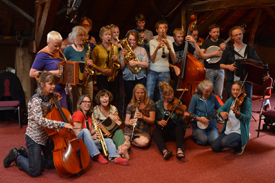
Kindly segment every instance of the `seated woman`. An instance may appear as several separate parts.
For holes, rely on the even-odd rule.
[[[119,125],[122,123],[118,115],[118,111],[116,107],[110,104],[113,98],[113,95],[107,90],[104,89],[99,91],[95,97],[95,100],[98,105],[95,106],[93,112],[95,119],[99,122],[101,122],[105,120],[108,116],[111,118]],[[123,132],[120,128],[114,131],[113,140],[118,150],[118,153],[127,159],[129,159],[128,150],[130,148],[130,144],[129,140],[126,140],[124,136]]]
[[[19,169],[26,172],[32,177],[38,177],[41,173],[41,168],[54,169],[53,156],[52,151],[54,147],[53,141],[48,136],[44,128],[45,127],[52,129],[59,129],[66,128],[73,129],[71,124],[53,120],[46,119],[45,117],[50,110],[53,106],[50,102],[49,94],[53,93],[55,89],[55,77],[53,73],[47,72],[42,72],[37,75],[38,78],[37,81],[40,87],[37,89],[37,93],[32,96],[28,104],[28,126],[26,130],[25,137],[27,149],[28,152],[23,154],[21,146],[18,150],[15,148],[12,148],[9,153],[4,160],[4,166],[5,168],[9,167],[11,163],[15,161]],[[61,98],[59,94],[55,94],[60,101],[60,97]],[[41,151],[43,151],[43,155],[41,155]],[[19,150],[21,148],[21,153]]]
[[[174,97],[174,91],[173,89],[168,83],[164,82],[160,82],[159,86],[162,92],[163,99],[160,100],[156,102],[156,118],[155,123],[157,127],[153,131],[153,136],[158,147],[160,152],[162,153],[165,160],[168,160],[172,155],[172,151],[168,150],[168,149],[165,145],[165,141],[171,139],[176,140],[177,144],[177,153],[176,158],[180,159],[185,157],[184,150],[184,137],[186,129],[186,124],[183,119],[183,115],[180,115],[175,112],[174,111],[168,121],[167,120],[170,115],[170,111],[168,111],[168,106],[169,102],[173,102],[175,98]],[[189,116],[190,115],[186,112],[183,113],[187,116]],[[178,103],[181,104],[181,102]]]
[[[131,102],[128,104],[126,112],[125,125],[127,125],[124,129],[124,134],[126,139],[129,140],[131,139],[133,129],[132,127],[135,123],[136,125],[133,135],[133,139],[132,144],[138,147],[147,147],[149,144],[151,138],[150,133],[150,128],[151,124],[153,124],[155,120],[155,106],[154,102],[150,99],[148,97],[147,92],[145,86],[141,84],[137,84],[134,88],[133,90],[133,94]],[[138,100],[140,100],[140,104],[138,107]]]
[[[101,128],[101,124],[97,122],[96,122],[92,122],[91,114],[91,102],[92,102],[88,95],[84,95],[79,98],[79,99],[77,103],[77,107],[78,111],[75,112],[72,117],[75,125],[74,129],[76,134],[78,138],[81,138],[87,147],[92,158],[100,163],[105,164],[109,162],[100,154],[99,148],[100,149],[102,149],[102,145],[98,139],[100,138],[100,133],[96,132],[93,125],[96,123],[99,128]],[[128,165],[128,160],[126,159],[121,158],[116,149],[115,145],[112,140],[113,139],[108,138],[104,138],[104,140],[106,144],[108,152],[108,160],[118,164],[124,165]]]
[[[213,93],[212,94],[213,85],[209,80],[205,79],[197,86],[197,94],[194,94],[189,105],[188,112],[192,112],[190,113],[197,119],[193,120],[192,126],[193,130],[193,132],[192,130],[193,136],[197,144],[202,145],[207,145],[209,142],[210,146],[218,136],[219,134],[218,130],[216,126],[217,122],[215,118],[215,110],[217,110],[220,106],[220,105],[217,99]]]
[[[238,81],[233,83],[231,90],[232,95],[220,109],[219,107],[218,113],[225,121],[220,136],[212,143],[211,147],[214,152],[219,152],[223,150],[221,149],[227,148],[234,148],[234,154],[240,155],[242,154],[247,143],[249,139],[250,118],[252,114],[251,107],[251,99],[246,96],[243,102],[239,107],[235,107],[235,99],[239,96],[241,88],[241,83]]]

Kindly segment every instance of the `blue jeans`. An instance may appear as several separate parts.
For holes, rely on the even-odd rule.
[[[206,69],[206,79],[207,79],[211,82],[213,83],[213,89],[215,94],[219,96],[220,99],[222,99],[222,95],[224,82],[224,70],[222,69],[214,70],[216,69],[207,69],[206,67],[205,71]]]
[[[170,83],[170,72],[157,72],[150,70],[150,71],[147,77],[147,81],[146,85],[148,97],[152,100],[153,100],[154,96],[154,91],[156,83],[158,88],[159,88],[159,91],[160,99],[164,98],[162,96],[161,90],[158,86],[160,82],[165,82]]]
[[[212,127],[212,128],[201,130],[203,129],[196,128],[198,129],[193,129],[192,134],[193,132],[193,137],[195,140],[197,144],[202,145],[207,145],[208,142],[211,145],[215,140],[218,136],[219,134],[218,129],[216,127]]]
[[[99,154],[100,154],[99,148],[100,149],[102,149],[101,143],[97,140],[93,140],[91,134],[89,130],[85,128],[86,129],[82,129],[77,135],[78,138],[82,139],[86,146],[87,146],[90,156],[93,157]],[[115,144],[113,143],[112,139],[108,138],[103,138],[105,139],[105,143],[107,147],[109,155],[108,154],[108,159],[109,161],[113,161],[113,159],[120,156],[117,151],[116,148]]]
[[[223,133],[212,143],[211,147],[214,152],[219,152],[224,148],[235,148],[241,146],[241,135],[237,133],[232,133],[227,135],[224,133]]]
[[[36,177],[40,175],[41,173],[41,168],[54,169],[53,156],[52,151],[54,147],[53,141],[47,141],[46,146],[40,145],[33,141],[30,137],[26,135],[25,137],[27,149],[28,151],[28,159],[23,156],[19,156],[17,159],[17,164],[19,169],[26,172],[32,177]],[[41,153],[41,149],[42,150],[44,155],[42,157]]]

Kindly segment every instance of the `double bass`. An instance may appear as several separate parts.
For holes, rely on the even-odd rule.
[[[183,58],[182,62],[179,62],[178,67],[180,68],[181,72],[178,78],[177,85],[177,89],[184,89],[182,88],[188,89],[188,92],[185,92],[182,97],[186,106],[188,107],[192,97],[192,95],[196,93],[196,88],[199,83],[203,80],[205,79],[205,68],[203,64],[194,57],[191,53],[187,52],[188,48],[188,43],[189,42],[185,41],[185,45],[182,58]],[[192,15],[191,18],[193,18],[193,22],[191,22],[188,28],[188,30],[187,35],[190,35],[191,31],[190,31],[196,24],[196,16]]]
[[[63,175],[69,175],[78,173],[87,167],[89,163],[90,159],[89,151],[84,143],[81,139],[78,139],[73,130],[67,129],[67,128],[55,130],[53,129],[45,128],[46,132],[47,132],[48,136],[52,137],[55,147],[53,151],[53,158],[55,167],[58,172]],[[71,118],[70,112],[66,109],[60,107],[55,97],[51,94],[51,96],[56,106],[52,108],[45,118],[58,121],[64,121],[65,123],[69,123],[73,126],[72,116]]]

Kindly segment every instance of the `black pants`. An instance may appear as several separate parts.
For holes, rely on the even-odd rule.
[[[124,80],[125,91],[126,95],[126,101],[127,105],[129,104],[131,99],[132,99],[133,90],[136,84],[143,84],[146,88],[146,77],[138,80],[128,81]]]
[[[117,99],[118,83],[118,77],[115,77],[115,78],[114,82],[108,82],[107,77],[108,76],[98,75],[97,76],[97,83],[98,89],[99,91],[103,89],[105,89],[111,92],[113,96],[113,102],[112,100],[111,104],[115,105]]]
[[[185,131],[182,127],[178,126],[177,126],[173,129],[166,129],[164,128],[162,129],[158,127],[153,130],[153,136],[160,152],[163,154],[163,150],[167,148],[165,144],[166,141],[171,140],[175,140],[177,144],[177,148],[181,148],[184,153],[184,141]]]

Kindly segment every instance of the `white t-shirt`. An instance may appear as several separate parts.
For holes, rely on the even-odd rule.
[[[169,51],[167,47],[168,46],[164,46],[164,52],[166,56],[165,58],[162,58],[163,48],[160,48],[157,52],[156,59],[155,57],[155,62],[150,62],[150,70],[157,72],[169,72]],[[156,49],[160,42],[155,39],[154,39],[149,42],[150,52],[150,57],[154,53]],[[171,49],[173,53],[175,53],[172,42],[169,40],[167,40]]]
[[[240,122],[239,119],[236,118],[235,114],[231,109],[229,112],[228,120],[226,125],[226,129],[224,133],[227,135],[232,133],[236,133],[241,134],[240,126]],[[236,103],[233,101],[231,106],[232,106]]]

